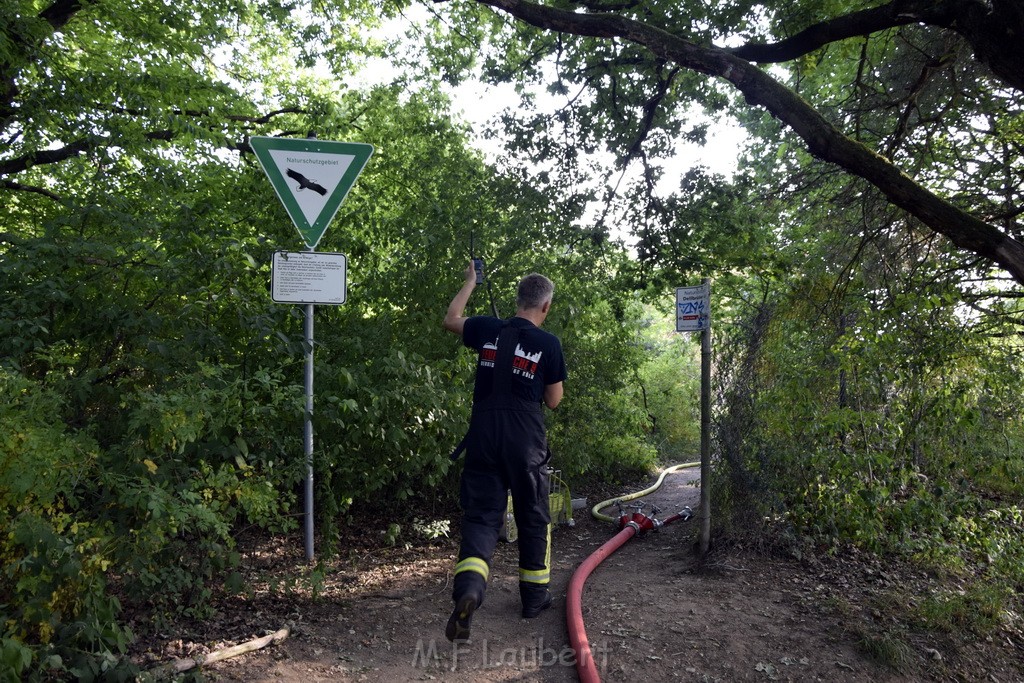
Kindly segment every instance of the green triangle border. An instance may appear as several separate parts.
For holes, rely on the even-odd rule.
[[[263,136],[252,136],[249,140],[252,149],[286,211],[309,250],[315,248],[374,151],[374,147],[367,143],[344,142],[306,138],[282,138]],[[350,155],[354,158],[313,224],[308,222],[285,178],[270,155],[270,151],[309,152]]]

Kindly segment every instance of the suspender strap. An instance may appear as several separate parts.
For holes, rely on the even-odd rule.
[[[467,432],[462,438],[453,451],[450,456],[451,461],[457,460],[465,450],[467,446],[467,442],[469,437],[469,432]]]
[[[497,343],[498,351],[495,362],[492,388],[488,399],[496,398],[500,400],[511,395],[511,384],[513,376],[513,363],[514,353],[518,345],[520,330],[508,321],[506,321],[500,332]]]

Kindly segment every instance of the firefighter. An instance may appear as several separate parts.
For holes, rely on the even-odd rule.
[[[462,317],[477,281],[473,262],[469,262],[462,287],[449,304],[443,327],[461,336],[464,345],[478,352],[470,429],[452,457],[465,450],[466,456],[460,483],[460,503],[463,511],[462,536],[452,595],[455,606],[446,627],[446,637],[453,642],[469,640],[472,615],[483,602],[491,561],[506,510],[507,492],[511,490],[519,547],[519,584],[523,618],[533,618],[552,604],[548,588],[550,568],[549,459],[542,404],[553,410],[562,399],[566,367],[558,337],[540,329],[551,307],[554,284],[539,273],[527,275],[518,284],[515,315],[507,320],[486,316]]]

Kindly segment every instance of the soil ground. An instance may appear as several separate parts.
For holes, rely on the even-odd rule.
[[[714,550],[703,564],[694,560],[695,521],[677,523],[631,540],[594,570],[584,589],[583,614],[587,635],[602,680],[647,682],[820,681],[989,681],[1000,683],[1024,680],[1024,639],[1019,631],[1005,631],[980,639],[958,634],[920,635],[901,629],[880,606],[906,590],[927,591],[930,577],[856,556],[825,562],[783,558],[738,545]],[[221,602],[218,617],[143,641],[135,658],[146,668],[177,658],[192,657],[289,627],[289,638],[257,651],[203,667],[206,679],[228,681],[336,681],[557,682],[578,680],[566,630],[565,594],[573,570],[617,531],[615,526],[592,519],[588,508],[574,512],[575,526],[558,526],[553,533],[552,576],[553,608],[528,621],[519,616],[516,545],[500,543],[494,558],[487,598],[472,620],[472,642],[453,647],[442,634],[451,608],[451,574],[457,551],[457,538],[404,548],[352,548],[345,559],[327,567],[315,596],[310,592],[311,575],[303,560],[301,538],[251,549],[243,560],[252,590]],[[699,509],[695,469],[669,476],[662,487],[642,501],[663,508],[661,519],[685,505]],[[608,496],[590,497],[589,506]]]

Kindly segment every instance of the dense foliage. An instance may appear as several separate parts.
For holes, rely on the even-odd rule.
[[[228,3],[15,0],[0,7],[0,569],[0,662],[7,677],[129,677],[127,614],[145,614],[157,624],[209,613],[212,591],[239,589],[237,538],[247,528],[295,535],[301,498],[304,346],[302,309],[269,301],[271,254],[302,245],[246,143],[251,135],[306,136],[373,143],[375,153],[318,249],[348,255],[348,302],[315,311],[315,471],[320,549],[329,553],[353,508],[415,509],[421,518],[450,513],[457,469],[447,457],[468,419],[472,358],[439,324],[468,257],[471,232],[488,267],[495,308],[508,316],[515,282],[526,271],[543,271],[558,283],[548,328],[562,337],[571,374],[564,403],[549,421],[555,459],[567,478],[621,478],[651,467],[658,456],[690,460],[696,447],[695,345],[664,328],[671,287],[714,277],[716,356],[716,527],[776,532],[796,552],[836,552],[847,544],[896,555],[964,581],[960,596],[931,595],[925,621],[957,624],[950,610],[995,601],[993,625],[1024,588],[1024,441],[1019,257],[1022,128],[1016,58],[968,3],[895,1],[862,10],[847,2],[613,3],[433,3],[402,52],[388,21],[407,8],[404,3],[316,3],[306,10],[271,0]],[[511,155],[490,165],[471,147],[440,86],[473,74],[519,86],[525,102],[501,118]],[[702,142],[709,127],[703,114],[740,120],[753,138],[734,179],[693,168],[674,178],[664,163],[681,141]],[[351,88],[361,65],[386,54],[404,69],[396,83]],[[489,296],[478,289],[469,313],[490,312]],[[553,112],[529,89],[539,84],[559,103]],[[988,2],[1013,27],[1012,2]],[[611,237],[625,232],[636,247],[632,256]]]
[[[748,113],[748,127],[765,140],[750,149],[749,173],[732,187],[742,199],[737,211],[756,203],[776,236],[777,249],[755,277],[737,288],[739,326],[725,336],[721,432],[723,490],[741,518],[756,516],[778,521],[799,552],[837,551],[849,543],[905,559],[937,575],[954,577],[968,597],[990,592],[998,605],[987,628],[1006,621],[1019,604],[1024,543],[1021,508],[1024,499],[1022,381],[1024,366],[1020,287],[985,261],[966,256],[888,203],[871,186],[845,176],[806,155],[791,153],[797,143],[773,121]],[[860,41],[846,63],[794,63],[788,82],[821,109],[847,117],[852,135],[898,162],[917,177],[1014,232],[1019,231],[1020,117],[1020,95],[995,85],[957,37],[908,27]],[[970,625],[978,611],[968,598],[957,617]],[[954,591],[929,597],[942,604],[961,601]],[[855,97],[840,85],[857,82]],[[788,154],[771,153],[779,141]]]
[[[621,165],[637,164],[643,172],[637,184],[647,199],[645,211],[660,213],[655,189],[680,139],[701,139],[707,122],[692,120],[695,106],[716,117],[725,111],[767,111],[799,139],[799,148],[863,180],[922,227],[942,235],[965,252],[997,265],[1024,284],[1024,244],[1016,217],[1019,182],[986,188],[992,195],[980,196],[940,181],[942,166],[928,155],[908,156],[902,153],[935,139],[907,134],[920,126],[933,131],[955,131],[984,150],[978,169],[1005,163],[999,153],[1012,155],[1020,149],[1005,141],[1016,136],[1022,68],[1013,39],[1024,30],[1024,12],[1015,0],[984,2],[897,0],[869,7],[847,2],[754,3],[747,0],[725,3],[643,1],[620,3],[583,0],[542,4],[524,0],[482,0],[453,4],[446,18],[458,27],[442,48],[474,55],[482,51],[484,72],[491,78],[546,85],[563,103],[550,122],[528,108],[508,115],[518,129],[517,142],[559,160],[570,175],[578,170],[578,152],[607,148]],[[1000,176],[1019,178],[1019,169]]]
[[[483,0],[444,5],[450,34],[426,46],[431,57],[456,48],[483,55],[477,62],[484,77],[548,90],[503,118],[513,150],[554,161],[552,187],[566,187],[593,175],[598,232],[627,225],[637,249],[636,283],[656,295],[699,276],[713,276],[715,293],[717,506],[721,529],[782,530],[795,552],[836,552],[850,543],[908,560],[960,582],[962,592],[929,596],[932,603],[956,605],[967,624],[982,592],[999,604],[990,623],[1004,623],[1019,611],[1024,553],[1022,454],[1022,213],[1024,184],[1020,53],[1008,42],[1024,28],[1020,2],[732,2],[720,3]],[[706,139],[709,120],[732,115],[753,138],[735,178],[719,178],[699,168],[673,175],[669,162],[682,144]],[[455,71],[452,60],[430,60]]]
[[[763,538],[776,538],[797,557],[843,553],[852,545],[905,562],[949,582],[952,588],[926,596],[898,595],[897,621],[982,637],[1013,620],[1024,582],[1020,569],[1024,560],[1024,475],[1022,407],[1024,360],[1018,321],[1019,297],[962,280],[962,273],[927,252],[933,246],[910,231],[900,235],[856,237],[852,227],[866,218],[856,207],[845,216],[805,206],[800,230],[777,228],[792,239],[775,254],[785,268],[733,288],[737,324],[719,329],[717,447],[722,462],[716,473],[716,499],[725,515],[717,522],[743,535],[756,528]],[[813,205],[832,208],[843,199],[820,186],[814,195],[830,199]],[[828,242],[823,250],[799,234],[814,227],[815,243]],[[794,196],[778,202],[788,207]]]
[[[397,85],[344,89],[338,81],[380,48],[350,23],[369,29],[379,21],[368,5],[323,10],[313,18],[272,3],[179,3],[172,8],[117,2],[40,4],[26,0],[4,5],[2,12],[0,150],[0,396],[0,668],[11,681],[31,676],[124,677],[133,673],[123,656],[132,637],[126,614],[160,627],[182,615],[205,617],[213,590],[241,589],[235,538],[246,528],[296,535],[301,508],[304,342],[302,308],[271,303],[269,265],[274,251],[304,248],[245,142],[248,135],[301,135],[371,143],[376,152],[318,248],[348,255],[348,302],[341,307],[317,307],[315,318],[315,457],[318,549],[330,553],[346,513],[355,504],[397,510],[414,498],[422,516],[452,513],[457,469],[448,457],[466,424],[473,361],[439,324],[468,259],[470,231],[487,259],[496,307],[509,316],[515,282],[527,271],[544,271],[559,284],[549,328],[563,336],[573,374],[569,399],[552,422],[552,443],[565,476],[649,469],[656,452],[645,444],[646,416],[631,396],[642,357],[627,317],[632,295],[620,282],[625,256],[620,250],[595,252],[572,224],[580,208],[536,191],[521,174],[489,168],[467,144],[467,132],[447,116],[448,102],[433,87],[412,91]],[[337,78],[312,69],[318,53]],[[481,290],[471,312],[491,310]]]

